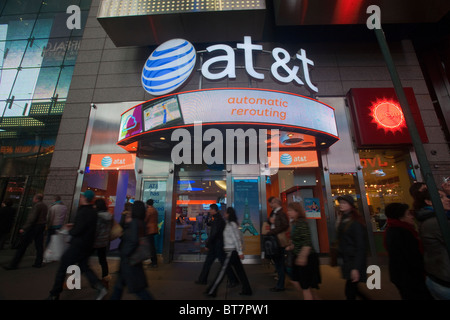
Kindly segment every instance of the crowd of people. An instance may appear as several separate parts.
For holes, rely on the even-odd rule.
[[[49,208],[43,201],[43,194],[34,195],[32,209],[25,222],[19,230],[21,240],[11,261],[4,269],[9,270],[17,269],[29,245],[34,241],[36,252],[33,267],[40,268],[44,262],[44,250],[52,242],[52,236],[62,232],[69,233],[71,240],[59,259],[59,265],[47,300],[57,300],[63,289],[67,268],[71,265],[78,265],[92,287],[97,290],[96,300],[102,300],[109,292],[110,275],[107,256],[114,224],[118,224],[121,229],[119,249],[120,265],[110,299],[121,299],[125,287],[140,299],[150,300],[155,298],[149,291],[143,261],[150,261],[149,267],[154,268],[158,266],[155,244],[155,236],[158,232],[158,214],[151,199],[146,202],[126,203],[119,222],[115,222],[104,199],[95,197],[94,191],[88,190],[80,195],[80,204],[73,223],[66,223],[68,210],[59,196],[54,196],[54,201]],[[450,300],[450,258],[426,183],[417,182],[409,189],[414,202],[412,208],[407,204],[397,202],[386,205],[387,226],[384,232],[384,245],[388,254],[388,267],[390,280],[396,287],[403,300]],[[267,218],[268,228],[262,235],[262,243],[271,237],[276,239],[276,250],[266,257],[274,265],[276,284],[268,289],[273,292],[285,291],[286,277],[304,300],[320,299],[318,292],[322,281],[319,254],[314,247],[310,229],[302,202],[290,202],[284,212],[281,200],[271,196],[268,200],[271,211]],[[208,222],[209,232],[206,244],[206,258],[195,284],[208,285],[204,295],[215,298],[223,281],[227,277],[227,287],[241,286],[240,295],[252,296],[253,290],[242,261],[245,257],[243,236],[234,207],[227,207],[223,217],[217,204],[211,204],[209,212],[211,218]],[[358,209],[354,199],[351,195],[342,195],[336,199],[339,204],[335,227],[336,233],[337,264],[345,281],[344,294],[347,300],[368,299],[360,289],[360,283],[365,283],[367,276],[368,234],[364,217]],[[4,225],[11,226],[14,214],[11,203],[7,202],[2,205],[2,232],[0,236],[0,246],[4,243],[6,230]],[[450,183],[446,182],[440,188],[439,195],[450,227]],[[96,251],[101,269],[101,278],[89,267],[89,259]],[[212,281],[208,281],[210,269],[217,258],[221,266]],[[148,249],[145,257],[135,258],[142,247]]]

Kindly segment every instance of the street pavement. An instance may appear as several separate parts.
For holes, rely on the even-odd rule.
[[[202,262],[178,262],[164,263],[160,262],[158,268],[149,268],[145,264],[145,271],[150,291],[156,300],[199,301],[203,300],[242,301],[273,301],[278,300],[286,301],[303,299],[302,294],[295,289],[287,276],[286,279],[286,290],[281,292],[272,292],[268,290],[276,284],[274,266],[265,260],[258,264],[245,264],[244,267],[248,276],[253,292],[252,296],[240,296],[241,287],[227,288],[224,280],[215,299],[204,295],[207,286],[194,283],[202,268]],[[6,270],[0,267],[0,300],[43,300],[48,296],[58,266],[58,262],[49,263],[40,268],[32,268],[34,257],[31,250],[23,259],[18,269],[14,270]],[[345,281],[341,278],[340,267],[332,267],[327,264],[327,258],[323,257],[321,261],[321,270],[322,284],[317,292],[322,300],[345,300],[344,291]],[[400,297],[396,288],[389,280],[387,265],[380,265],[381,273],[381,288],[369,290],[365,283],[360,283],[361,290],[372,300],[399,300]],[[66,288],[60,296],[60,300],[94,300],[96,296],[96,290],[91,288],[86,278],[81,276],[81,290],[74,289],[70,290]],[[115,257],[109,257],[108,262],[111,276],[109,293],[103,300],[109,299],[117,275],[119,260]],[[15,250],[0,250],[0,265],[6,265],[12,258]],[[100,276],[101,269],[96,257],[90,257],[90,267]],[[219,267],[219,263],[215,262],[209,274],[209,281],[212,281]],[[122,300],[137,300],[137,297],[125,290]]]

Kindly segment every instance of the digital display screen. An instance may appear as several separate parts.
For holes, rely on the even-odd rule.
[[[179,105],[177,97],[172,97],[170,98],[144,107],[143,110],[144,126],[144,130],[147,131],[163,127],[168,124],[173,125],[182,122],[182,116]]]
[[[141,105],[139,105],[134,108],[124,113],[121,118],[119,141],[142,132],[142,112]]]

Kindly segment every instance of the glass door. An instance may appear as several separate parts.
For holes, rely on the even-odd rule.
[[[205,245],[209,235],[209,231],[208,220],[210,216],[210,204],[217,204],[222,215],[223,215],[226,209],[227,199],[227,194],[226,177],[225,172],[220,171],[200,172],[196,171],[188,172],[184,171],[179,173],[175,180],[175,215],[172,223],[175,224],[175,231],[173,256],[173,260],[178,261],[202,261],[206,255]]]

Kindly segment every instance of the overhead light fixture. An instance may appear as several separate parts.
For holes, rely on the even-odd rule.
[[[215,180],[215,184],[220,188],[225,191],[227,190],[226,181],[220,180]]]

